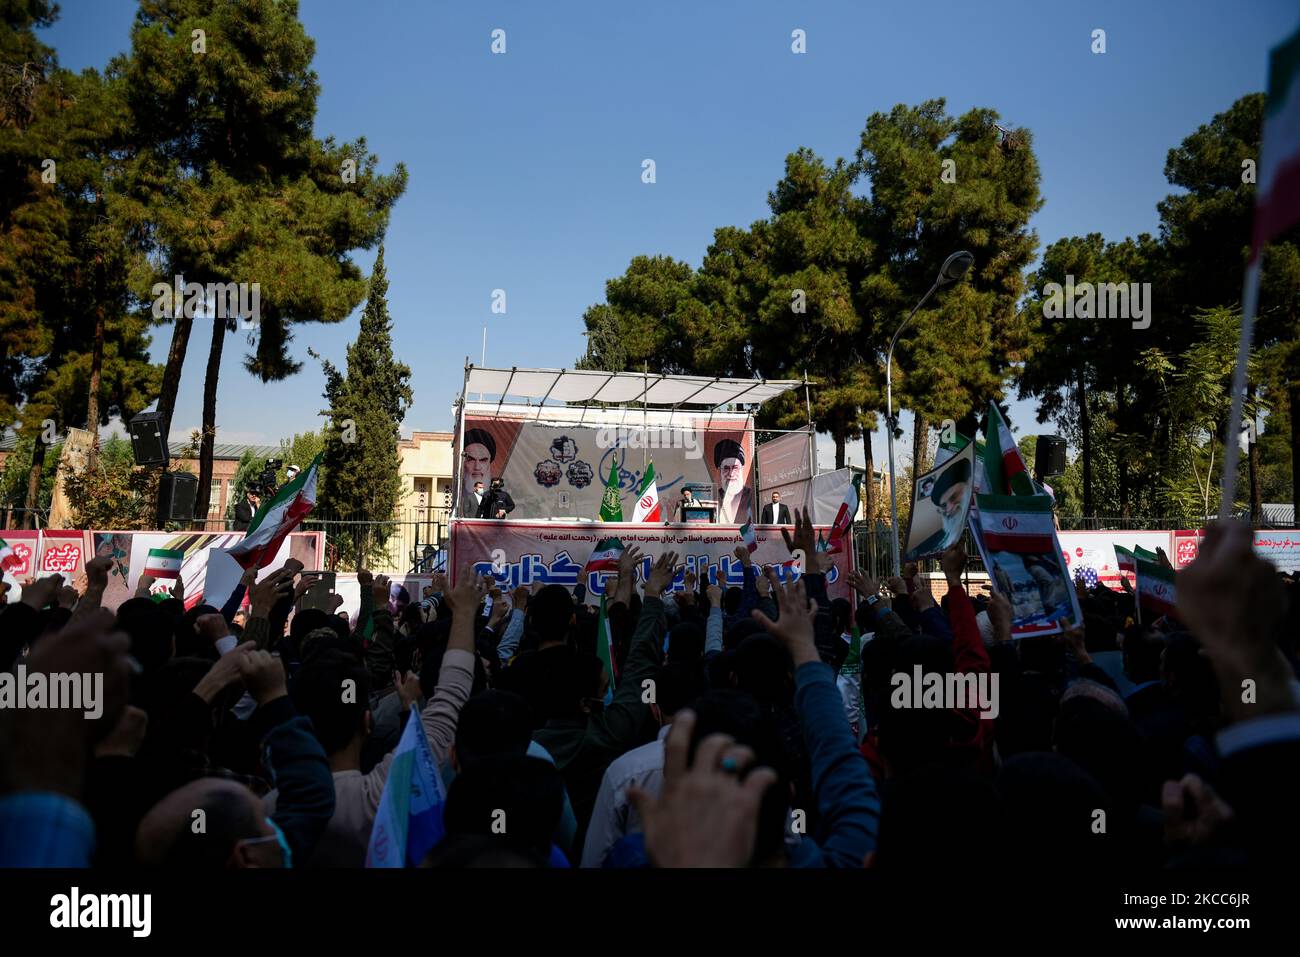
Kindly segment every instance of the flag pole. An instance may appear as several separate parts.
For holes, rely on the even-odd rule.
[[[1258,299],[1262,249],[1256,249],[1255,256],[1246,269],[1242,299],[1242,318],[1237,358],[1232,383],[1232,401],[1226,432],[1222,479],[1222,492],[1218,516],[1220,522],[1231,517],[1235,496],[1240,449],[1239,445],[1248,363]]]

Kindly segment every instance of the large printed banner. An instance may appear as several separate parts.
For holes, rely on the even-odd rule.
[[[815,453],[810,429],[805,428],[773,439],[757,446],[757,478],[761,505],[770,503],[770,492],[781,492],[783,502],[790,510],[808,508]]]
[[[85,532],[77,530],[46,530],[41,535],[41,546],[38,575],[42,577],[53,574],[62,574],[67,583],[73,583],[84,570],[86,556]]]
[[[1181,567],[1175,558],[1174,533],[1167,531],[1060,531],[1058,536],[1070,577],[1074,578],[1082,571],[1090,568],[1096,572],[1099,583],[1116,590],[1122,589],[1121,578],[1114,549],[1116,545],[1129,549],[1139,546],[1153,552],[1160,548],[1170,555],[1176,567]],[[1128,577],[1131,584],[1134,576],[1129,572]]]
[[[39,547],[39,532],[32,530],[6,530],[0,533],[0,537],[11,547],[12,553],[4,561],[4,578],[12,584],[15,581],[19,583],[36,575],[37,559]],[[10,602],[18,601],[22,590],[20,585],[7,595]]]
[[[1257,554],[1273,563],[1282,573],[1300,572],[1300,530],[1290,530],[1280,529],[1258,531],[1254,533],[1254,549]]]
[[[709,485],[720,502],[720,524],[743,524],[754,519],[752,483],[753,447],[747,419],[735,417],[677,416],[673,425],[609,424],[563,424],[467,414],[458,490],[458,516],[471,518],[478,515],[473,486],[480,481],[486,491],[494,478],[501,478],[516,507],[510,519],[594,518],[599,515],[602,496],[612,468],[616,469],[624,514],[630,516],[647,463],[652,459],[664,515],[670,514],[684,484]]]
[[[676,526],[624,523],[579,523],[452,520],[450,571],[453,582],[460,565],[471,561],[479,574],[493,574],[504,590],[536,582],[573,587],[581,582],[591,597],[602,595],[607,572],[582,572],[599,539],[616,536],[626,546],[637,545],[645,554],[639,576],[643,580],[654,560],[667,551],[676,551],[680,565],[672,589],[683,590],[686,570],[724,586],[743,585],[742,565],[733,550],[743,542],[737,529],[704,525]],[[778,565],[791,559],[778,526],[755,526],[758,548],[751,554],[754,565],[775,564],[782,579],[799,577],[790,567]],[[851,597],[846,575],[853,568],[851,550],[831,556],[835,564],[828,573],[829,598]],[[830,527],[822,526],[817,530],[826,537]]]
[[[241,577],[236,573],[233,582],[225,580],[218,583],[214,593],[207,596],[208,562],[212,548],[224,549],[243,538],[243,532],[204,533],[200,532],[95,532],[90,532],[94,556],[114,559],[103,603],[105,607],[115,608],[134,594],[150,549],[175,550],[185,552],[180,574],[185,586],[185,606],[190,609],[201,603],[221,606],[228,598]],[[323,532],[293,532],[281,548],[268,572],[277,568],[290,557],[299,559],[307,570],[320,569],[323,558]],[[157,582],[151,591],[170,591],[176,582],[169,579]]]

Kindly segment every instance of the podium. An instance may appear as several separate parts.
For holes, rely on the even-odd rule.
[[[683,509],[683,521],[687,523],[716,524],[717,518],[717,503],[712,501],[699,501],[691,507]]]

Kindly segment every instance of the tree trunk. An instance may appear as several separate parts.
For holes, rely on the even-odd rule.
[[[221,359],[228,321],[214,316],[212,340],[205,375],[199,467],[199,484],[196,505],[195,526],[200,529],[206,528],[210,498],[215,438],[215,423],[218,379]]]
[[[1127,459],[1122,450],[1117,456],[1118,487],[1120,514],[1127,519],[1129,513],[1129,480]],[[1116,382],[1116,417],[1117,431],[1123,432],[1128,429],[1127,414],[1127,409],[1123,382]]]
[[[913,478],[914,480],[927,471],[928,441],[928,421],[926,416],[919,412],[914,412]]]
[[[1249,485],[1250,519],[1252,527],[1258,528],[1262,523],[1262,488],[1260,470],[1260,456],[1255,429],[1255,421],[1251,419],[1247,454]],[[1252,383],[1248,388],[1247,394],[1248,406],[1253,407],[1255,396],[1255,388]]]
[[[1093,499],[1093,488],[1092,453],[1089,411],[1085,386],[1084,366],[1080,364],[1077,371],[1077,392],[1081,438],[1081,449],[1083,476],[1083,512],[1086,519],[1095,519]]]
[[[864,481],[863,485],[864,507],[864,514],[868,528],[874,530],[876,526],[876,510],[874,480],[874,461],[872,447],[872,432],[863,429],[864,447]]]
[[[186,317],[183,308],[174,307],[173,333],[166,364],[164,369],[157,409],[163,414],[164,420],[162,424],[162,440],[165,446],[168,441],[172,414],[174,410],[183,365],[193,322],[192,318]]]
[[[1300,528],[1300,373],[1300,369],[1293,368],[1292,380],[1288,388],[1290,411],[1292,465],[1293,527]],[[1296,350],[1295,365],[1300,365],[1300,350]]]
[[[834,436],[835,448],[835,469],[841,469],[845,467],[846,455],[846,439],[844,435],[838,433]]]
[[[42,482],[44,464],[46,456],[46,446],[40,434],[36,434],[34,442],[31,467],[29,471],[27,494],[25,502],[26,512],[22,526],[33,529],[37,528],[36,521],[36,510],[39,504],[39,495]]]
[[[87,413],[87,429],[91,432],[93,445],[98,448],[100,418],[99,401],[103,360],[105,330],[104,307],[102,301],[96,308],[96,321],[90,374]]]

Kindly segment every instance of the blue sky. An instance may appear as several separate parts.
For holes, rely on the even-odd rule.
[[[943,96],[954,115],[980,105],[1033,132],[1046,204],[1033,221],[1042,247],[1063,236],[1097,232],[1116,240],[1158,227],[1155,205],[1170,190],[1162,175],[1166,151],[1244,93],[1264,89],[1266,50],[1296,27],[1295,0],[1049,3],[1038,2],[810,3],[722,0],[707,2],[430,2],[419,0],[301,0],[300,15],[315,44],[320,82],[316,133],[350,139],[363,134],[385,170],[402,160],[410,172],[409,188],[394,210],[386,243],[395,350],[412,368],[415,399],[403,431],[449,429],[466,356],[478,363],[486,324],[488,366],[568,367],[585,349],[580,315],[636,254],[666,254],[698,266],[716,228],[760,219],[788,152],[805,145],[827,157],[852,156],[868,114]],[[293,352],[306,363],[299,375],[279,384],[252,383],[242,369],[243,340],[227,342],[218,397],[218,442],[263,442],[318,427],[322,378],[307,345],[340,364],[358,327],[356,314],[343,324],[297,326]],[[129,47],[133,0],[61,0],[62,18],[44,37],[67,68],[99,67]],[[185,363],[173,435],[199,424],[207,336],[195,336]],[[1039,432],[1030,403],[1012,403],[1017,432]],[[507,53],[491,54],[491,32],[506,30]],[[155,333],[154,356],[163,361],[171,329]],[[492,292],[506,290],[507,314],[491,314]],[[791,31],[806,31],[807,53],[791,53]],[[644,158],[656,160],[657,183],[641,183]],[[1106,30],[1106,53],[1091,53],[1091,32]],[[882,433],[874,437],[877,464],[886,457]],[[356,261],[369,270],[374,251],[358,251]]]

